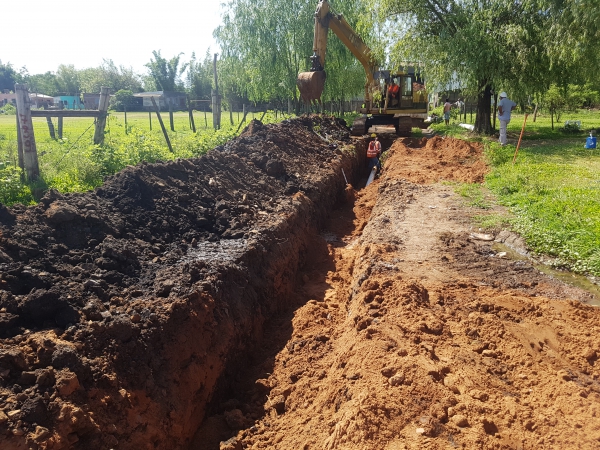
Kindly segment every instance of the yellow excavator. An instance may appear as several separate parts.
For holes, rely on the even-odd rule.
[[[415,72],[414,67],[406,67],[396,72],[381,70],[370,49],[348,23],[341,14],[337,14],[331,9],[328,0],[319,0],[315,15],[315,19],[312,62],[310,71],[298,74],[297,83],[302,101],[307,104],[321,103],[321,97],[327,76],[324,69],[328,34],[330,28],[364,67],[366,75],[365,94],[363,107],[358,110],[362,115],[357,118],[352,127],[352,135],[365,135],[372,125],[393,125],[398,135],[410,136],[413,125],[420,126],[427,117],[428,100],[424,82]]]

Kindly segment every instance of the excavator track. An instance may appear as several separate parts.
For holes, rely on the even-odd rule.
[[[408,117],[399,117],[397,122],[398,124],[396,128],[396,132],[397,136],[410,137],[412,133],[412,119],[409,115]]]
[[[360,117],[357,117],[354,121],[351,130],[351,135],[356,136],[361,136],[367,133],[367,118],[364,116]]]

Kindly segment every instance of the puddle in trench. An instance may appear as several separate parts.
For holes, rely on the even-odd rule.
[[[513,260],[529,261],[537,270],[545,274],[561,281],[565,283],[582,289],[592,294],[593,298],[585,303],[595,306],[600,307],[600,287],[589,280],[587,277],[567,271],[556,270],[544,264],[537,263],[530,258],[517,252],[512,248],[500,243],[494,243],[492,246],[492,250],[499,252],[506,252],[506,257]]]

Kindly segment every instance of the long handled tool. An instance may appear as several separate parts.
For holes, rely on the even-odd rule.
[[[521,142],[524,132],[528,115],[529,114],[525,114],[524,120],[522,128],[518,142],[513,159],[512,164],[514,165],[517,155]]]

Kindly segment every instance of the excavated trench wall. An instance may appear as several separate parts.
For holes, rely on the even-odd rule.
[[[129,167],[93,192],[66,196],[51,191],[36,207],[0,208],[0,442],[3,449],[54,448],[185,448],[204,418],[205,409],[224,370],[232,367],[261,335],[263,324],[273,313],[289,305],[295,280],[313,236],[335,203],[344,198],[345,183],[342,168],[350,182],[364,165],[364,142],[351,143],[347,127],[333,118],[308,116],[266,127],[254,120],[240,137],[200,158]]]

